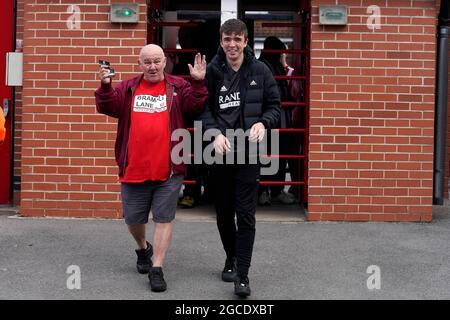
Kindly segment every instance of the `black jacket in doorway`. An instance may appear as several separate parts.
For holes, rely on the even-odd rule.
[[[240,99],[241,103],[240,128],[246,130],[251,128],[254,123],[262,122],[267,130],[277,127],[281,111],[280,104],[280,93],[276,82],[273,77],[272,73],[266,65],[255,58],[251,49],[247,46],[244,50],[244,62],[239,70],[240,74]],[[219,107],[218,96],[223,85],[224,76],[228,68],[225,53],[220,46],[218,52],[211,62],[207,67],[206,78],[206,83],[208,90],[208,96],[205,111],[201,118],[204,130],[214,128],[219,129],[225,136],[225,130],[235,128],[229,128],[226,121],[220,120],[226,118],[226,114],[222,114],[221,117],[217,117],[218,113],[222,111]]]

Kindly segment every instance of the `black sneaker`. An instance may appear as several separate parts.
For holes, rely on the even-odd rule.
[[[224,268],[222,272],[222,280],[225,282],[234,282],[236,277],[236,260],[237,259],[233,258],[228,259],[227,257]]]
[[[153,251],[152,246],[147,240],[147,248],[145,249],[141,249],[135,250],[135,251],[137,255],[137,264],[136,264],[138,272],[142,274],[147,274],[152,266],[152,262],[151,258],[153,254]]]
[[[249,280],[247,276],[243,276],[243,277],[236,276],[236,281],[235,279],[234,285],[235,289],[234,290],[236,295],[243,298],[247,297],[251,295],[251,290],[249,284]]]
[[[150,282],[151,290],[155,292],[162,292],[166,290],[167,286],[165,281],[163,277],[163,272],[161,267],[151,267],[148,276]]]

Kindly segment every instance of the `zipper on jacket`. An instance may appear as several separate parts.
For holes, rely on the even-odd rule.
[[[127,164],[128,152],[128,147],[129,141],[131,130],[131,121],[130,119],[130,124],[128,134],[128,138],[126,147],[124,163],[123,170],[123,177],[125,177],[125,173]]]
[[[246,95],[247,91],[246,87],[246,83],[248,78],[248,74],[244,74],[244,64],[240,67],[243,68],[239,71],[241,72],[240,77],[240,84],[239,82],[240,90],[241,101],[240,110],[240,123],[241,127],[244,131],[248,129],[245,126],[244,115],[244,111]]]
[[[173,175],[173,167],[171,157],[172,146],[171,135],[172,132],[171,127],[170,119],[172,103],[174,99],[174,94],[175,90],[173,84],[171,87],[171,99],[169,104],[168,117],[169,135],[169,155],[170,171],[169,180]]]
[[[134,88],[130,88],[131,90],[131,100],[132,100],[129,112],[129,124],[130,122],[128,133],[128,137],[126,147],[124,163],[123,168],[123,177],[125,177],[125,173],[126,169],[128,154],[128,149],[130,137],[131,131],[131,119],[132,113],[131,109],[133,108],[134,90]]]

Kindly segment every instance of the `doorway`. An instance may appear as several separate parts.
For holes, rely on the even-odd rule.
[[[2,9],[0,12],[0,28],[5,36],[0,43],[0,100],[1,106],[5,115],[5,120],[6,135],[4,143],[0,147],[0,205],[10,205],[12,202],[12,157],[13,143],[12,139],[13,117],[13,112],[12,108],[13,100],[13,88],[5,85],[6,71],[6,53],[14,51],[14,12],[15,0],[5,0],[2,4]]]
[[[267,0],[236,0],[237,16],[246,23],[249,33],[249,44],[258,59],[262,53],[285,54],[287,63],[293,70],[292,74],[275,76],[276,81],[288,83],[292,96],[283,101],[281,107],[293,118],[290,123],[278,129],[280,137],[287,139],[289,145],[294,147],[281,151],[276,155],[266,155],[270,157],[279,157],[285,164],[286,178],[269,178],[261,179],[261,188],[282,188],[284,192],[294,194],[297,203],[302,207],[307,208],[308,187],[309,105],[309,69],[310,13],[311,7],[310,0],[279,0],[275,2]],[[223,13],[221,9],[223,0],[201,1],[159,0],[150,2],[148,6],[148,22],[147,43],[155,43],[163,47],[168,59],[167,72],[189,79],[189,72],[187,68],[181,69],[177,67],[178,62],[191,61],[197,51],[207,54],[207,61],[211,61],[219,46],[219,30]],[[264,48],[264,40],[269,36],[278,38],[285,44],[285,48],[270,49]],[[298,206],[280,206],[274,203],[267,211],[298,211]],[[198,180],[188,178],[184,183],[189,188],[198,184]],[[183,41],[184,35],[188,36],[187,41]],[[204,189],[197,188],[196,194]]]

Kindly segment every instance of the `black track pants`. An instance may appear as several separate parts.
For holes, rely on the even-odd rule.
[[[255,237],[255,216],[260,170],[259,164],[247,164],[243,165],[213,165],[212,176],[215,186],[215,206],[217,218],[217,224],[224,249],[228,258],[236,257],[237,261],[237,269],[239,276],[246,276],[250,267],[254,241]],[[236,214],[237,227],[235,221],[235,216]]]

